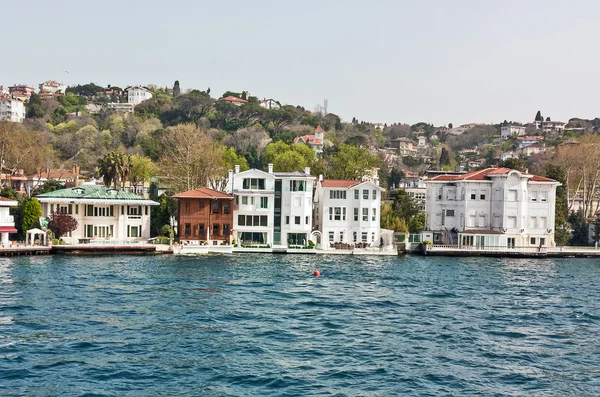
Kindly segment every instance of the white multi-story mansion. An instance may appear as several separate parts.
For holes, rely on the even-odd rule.
[[[109,239],[121,241],[139,241],[148,239],[150,235],[150,207],[159,204],[153,201],[131,193],[93,184],[83,184],[75,187],[42,194],[35,197],[41,202],[43,218],[60,210],[72,216],[78,223],[77,229],[62,237],[67,243],[76,244],[83,239]]]
[[[147,87],[139,86],[131,86],[126,88],[127,95],[129,104],[137,105],[144,101],[152,98],[153,94]]]
[[[9,245],[9,233],[16,233],[17,229],[15,228],[14,217],[10,213],[10,207],[15,207],[19,204],[17,201],[2,197],[0,197],[0,242],[4,248]]]
[[[0,95],[0,121],[23,122],[25,118],[26,112],[24,103],[22,101],[18,100],[11,96],[7,95]]]
[[[506,140],[507,139],[514,136],[521,136],[525,135],[525,129],[527,129],[523,126],[510,125],[506,126],[502,126],[501,129],[501,138]]]
[[[433,244],[457,244],[463,246],[510,247],[554,247],[555,193],[560,183],[548,178],[527,174],[508,168],[489,168],[461,175],[440,175],[425,181],[427,189],[425,230],[433,232]]]
[[[314,202],[314,212],[315,228],[322,234],[321,248],[328,248],[335,243],[370,246],[375,247],[380,246],[380,219],[381,197],[384,190],[378,183],[369,181],[341,180],[327,180],[320,177],[316,187]]]
[[[53,95],[60,94],[64,94],[65,92],[66,86],[63,84],[59,82],[51,80],[49,80],[40,84],[39,85],[39,90],[40,94],[43,93],[48,93]]]
[[[273,164],[268,164],[268,172],[254,169],[242,172],[239,171],[239,166],[235,166],[235,172],[231,170],[226,191],[234,195],[234,202],[233,236],[241,246],[257,245],[262,246],[268,245],[273,248],[293,246],[306,246],[310,238],[312,226],[312,197],[314,177],[310,175],[310,169],[306,168],[303,172],[293,172],[289,173],[273,172]]]

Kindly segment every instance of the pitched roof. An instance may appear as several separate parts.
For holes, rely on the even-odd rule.
[[[361,182],[353,180],[334,180],[324,179],[321,183],[322,187],[325,188],[347,188],[357,184]]]
[[[207,188],[204,187],[179,193],[173,196],[175,198],[197,198],[218,199],[232,199],[234,198],[226,193]]]
[[[64,179],[77,179],[78,174],[73,172],[73,170],[65,169],[49,169],[51,170],[46,170],[37,173],[28,177],[34,179],[55,179],[59,180]]]
[[[42,202],[47,202],[68,199],[75,199],[93,202],[97,200],[112,201],[120,201],[131,202],[137,204],[154,205],[158,205],[158,203],[130,192],[113,189],[105,186],[84,184],[82,185],[71,188],[62,189],[38,195],[35,197]]]
[[[543,140],[543,136],[524,136],[522,137],[517,137],[517,140],[532,141],[538,141]]]
[[[234,102],[241,103],[245,103],[249,102],[243,99],[232,96],[228,96],[228,97],[221,98],[222,101]]]
[[[324,132],[324,131],[319,124],[318,126],[315,130],[315,132]]]
[[[294,138],[294,143],[298,143],[300,141],[310,145],[321,145],[322,143],[321,139],[315,137],[315,135],[303,135],[305,136],[301,136]]]
[[[503,168],[488,168],[460,175],[440,175],[427,180],[431,181],[470,181],[487,180],[488,176],[497,175],[506,175],[515,170],[508,168],[501,167]],[[531,175],[523,173],[524,176],[531,176],[530,180],[538,182],[556,182],[555,180],[535,175]]]

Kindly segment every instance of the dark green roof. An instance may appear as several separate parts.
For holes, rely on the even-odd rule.
[[[150,204],[154,202],[136,194],[122,190],[118,190],[104,186],[83,184],[77,187],[62,189],[42,194],[35,196],[39,199],[68,199],[91,200],[146,200]]]

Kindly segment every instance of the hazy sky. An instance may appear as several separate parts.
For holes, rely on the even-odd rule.
[[[0,10],[3,36],[0,84],[24,83],[35,86],[48,79],[57,79],[69,85],[92,82],[101,85],[155,84],[170,87],[177,78],[183,88],[211,89],[212,97],[227,91],[247,90],[260,98],[267,97],[312,109],[327,97],[330,111],[349,121],[353,117],[374,122],[427,122],[458,125],[469,122],[532,121],[537,110],[555,120],[599,117],[600,69],[600,1],[509,0],[437,1],[415,0],[325,1],[297,1],[107,0],[99,1],[65,0],[4,1]]]

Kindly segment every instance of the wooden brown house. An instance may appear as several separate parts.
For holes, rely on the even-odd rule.
[[[216,244],[220,241],[229,241],[233,224],[233,196],[214,190],[207,188],[199,188],[174,195],[173,197],[179,200],[178,234],[182,241],[206,241]]]

